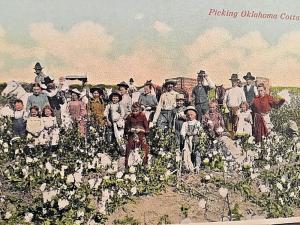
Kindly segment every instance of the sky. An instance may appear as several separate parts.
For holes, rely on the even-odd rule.
[[[194,78],[199,70],[205,70],[215,83],[229,85],[229,79],[232,73],[238,73],[241,79],[249,70],[255,76],[270,78],[273,86],[300,86],[300,20],[280,19],[281,14],[300,16],[300,0],[269,0],[265,1],[257,0],[248,1],[244,0],[163,0],[109,0],[66,0],[62,1],[54,0],[0,0],[0,82],[15,80],[27,82],[32,82],[35,76],[33,68],[36,62],[40,62],[44,68],[45,73],[55,78],[66,75],[77,75],[86,74],[90,84],[115,84],[121,81],[128,81],[131,76],[138,86],[150,79],[159,84],[168,78],[182,76]],[[267,14],[278,15],[278,19],[254,18],[240,16],[243,11]],[[238,12],[237,17],[208,14],[212,10]]]

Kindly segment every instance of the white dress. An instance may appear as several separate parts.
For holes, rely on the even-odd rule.
[[[59,130],[58,125],[56,119],[56,117],[42,117],[41,119],[43,123],[44,127],[44,128],[41,134],[41,144],[49,144],[53,146],[53,145],[57,145],[59,140]]]
[[[252,111],[248,110],[245,112],[240,112],[240,109],[237,113],[238,118],[237,131],[236,133],[248,134],[248,135],[252,136],[252,126],[253,122],[251,112]]]
[[[33,139],[34,143],[34,145],[42,144],[43,142],[41,134],[44,128],[44,126],[43,122],[40,117],[29,117],[27,120],[26,129],[28,132],[27,138],[29,139]]]

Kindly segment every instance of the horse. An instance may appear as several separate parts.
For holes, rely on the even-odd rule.
[[[215,96],[215,98],[217,101],[220,109],[223,105],[223,101],[225,96],[226,89],[224,88],[223,84],[219,86],[216,85]]]
[[[4,89],[1,94],[1,96],[8,98],[10,98],[14,97],[23,101],[23,105],[26,106],[27,104],[28,97],[32,94],[25,91],[25,90],[19,82],[15,81],[11,81],[9,82],[8,82],[6,87]]]

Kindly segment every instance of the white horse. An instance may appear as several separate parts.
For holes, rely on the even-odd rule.
[[[23,88],[19,82],[15,81],[10,81],[2,92],[1,95],[4,97],[11,98],[9,97],[14,97],[23,101],[23,104],[26,108],[28,97],[33,93],[30,93],[26,92],[24,88]]]

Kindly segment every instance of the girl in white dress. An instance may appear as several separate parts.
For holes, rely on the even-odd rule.
[[[44,126],[39,114],[39,109],[37,106],[33,106],[30,108],[30,112],[29,117],[27,120],[26,129],[28,133],[27,138],[30,140],[32,140],[34,145],[38,145],[42,143],[41,136],[41,134],[42,130],[43,132]]]
[[[247,102],[243,102],[242,104],[241,102],[240,108],[237,113],[238,119],[237,127],[237,131],[236,134],[241,134],[248,135],[252,136],[252,127],[253,121],[252,117],[251,110],[249,110],[249,107]]]
[[[42,114],[42,119],[41,117],[44,127],[44,128],[41,134],[43,144],[54,146],[58,144],[59,138],[59,130],[56,118],[54,115],[53,109],[49,106],[45,106],[43,109]]]

